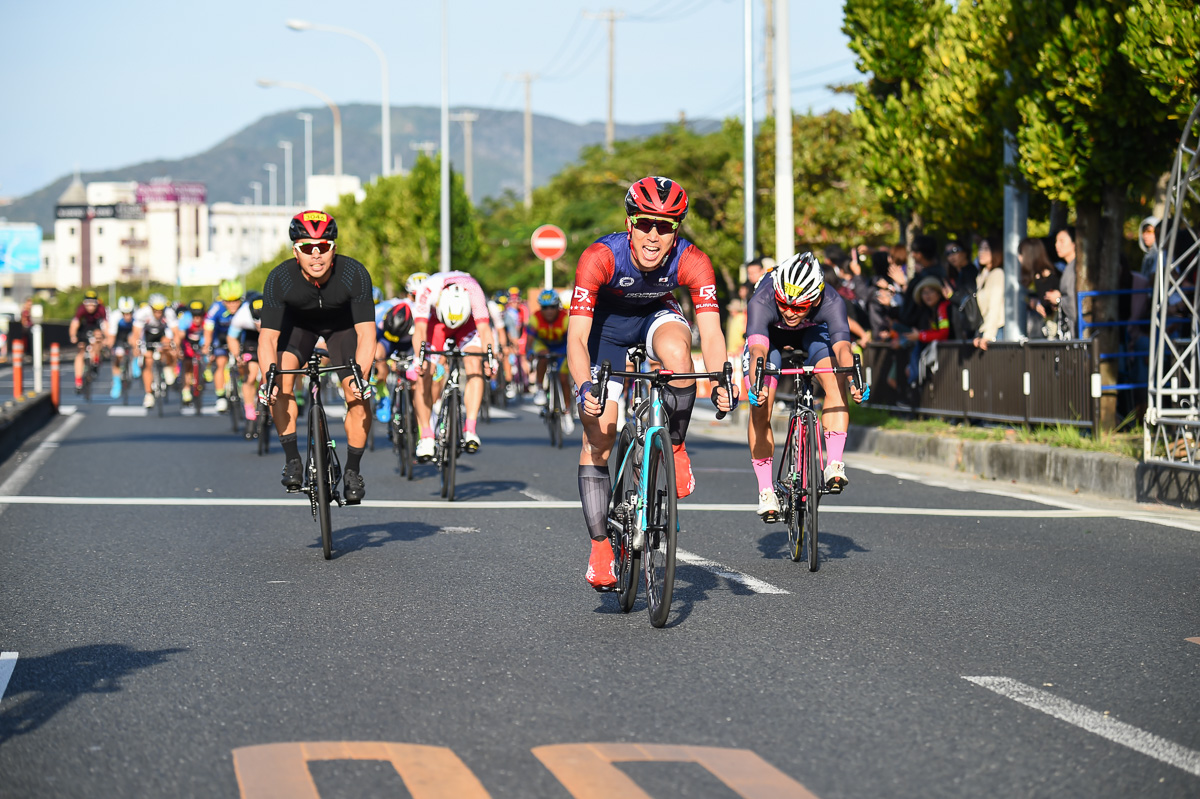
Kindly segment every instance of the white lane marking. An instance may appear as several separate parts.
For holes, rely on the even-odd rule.
[[[736,468],[726,467],[700,467],[692,466],[692,472],[723,473],[730,473],[749,474],[754,472],[751,467]]]
[[[527,488],[520,490],[520,493],[538,502],[552,503],[561,502],[558,498],[535,489]]]
[[[148,415],[148,409],[143,407],[129,406],[110,406],[107,411],[107,416],[112,417],[144,417]]]
[[[1101,713],[1008,678],[993,676],[963,676],[966,680],[1111,741],[1200,777],[1200,752],[1194,751]]]
[[[70,405],[71,406],[64,405],[60,405],[58,411],[59,415],[67,416],[72,415],[78,412],[78,406]]]
[[[345,417],[346,413],[346,406],[338,404],[337,405],[325,406],[325,411],[327,418],[341,419]]]
[[[60,441],[84,420],[85,416],[81,414],[69,417],[59,428],[48,436],[16,469],[0,486],[0,496],[14,495],[24,487],[32,478],[36,472],[58,446]],[[4,506],[0,503],[0,514]]]
[[[713,572],[716,576],[725,578],[737,583],[741,583],[757,594],[791,594],[791,592],[740,571],[718,563],[714,560],[702,558],[698,554],[676,547],[676,558],[689,566],[698,566],[707,571]]]
[[[492,418],[509,420],[518,418],[517,414],[505,409],[493,407],[489,409],[488,413]]]
[[[1053,519],[1116,518],[1193,530],[1200,532],[1200,526],[1148,514],[1134,514],[1114,515],[1111,511],[1095,510],[1034,509],[1030,510],[985,510],[930,508],[888,508],[835,505],[821,508],[821,513],[900,516],[1018,519],[1023,518]],[[222,507],[267,507],[308,506],[308,496],[301,494],[293,498],[139,497],[0,496],[0,504],[85,506],[159,506],[176,505]],[[365,500],[359,507],[367,508],[412,509],[438,508],[471,510],[580,509],[580,502],[559,500],[529,501],[474,500],[460,503],[449,503],[443,500]],[[686,512],[722,512],[751,513],[757,508],[752,504],[689,504],[682,506]]]
[[[723,578],[742,584],[756,593],[767,594],[790,594],[788,591],[714,561],[705,558],[685,550],[677,548],[676,557],[681,562],[705,569]]]
[[[438,533],[443,534],[458,535],[479,533],[480,529],[473,527],[447,526],[439,528]]]
[[[217,410],[216,410],[215,406],[206,406],[202,407],[200,412],[202,416],[215,416],[219,415]]]
[[[2,700],[14,669],[18,658],[18,653],[14,651],[0,652],[0,700]]]
[[[519,408],[524,412],[535,415],[538,415],[542,413],[542,406],[529,406],[523,405]]]

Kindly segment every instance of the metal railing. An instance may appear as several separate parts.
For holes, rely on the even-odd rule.
[[[1023,342],[991,342],[986,351],[975,348],[970,341],[937,342],[935,354],[931,355],[925,380],[912,389],[906,372],[911,352],[908,348],[893,349],[885,344],[870,344],[863,353],[864,376],[871,388],[871,407],[965,421],[985,421],[1032,425],[1067,425],[1098,430],[1100,387],[1098,350],[1095,340],[1069,340],[1030,340]]]

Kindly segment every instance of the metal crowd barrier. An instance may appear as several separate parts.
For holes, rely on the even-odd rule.
[[[895,350],[883,343],[868,345],[863,356],[865,378],[871,388],[870,407],[964,421],[985,421],[1032,425],[1067,425],[1098,430],[1101,392],[1097,343],[1093,340],[1031,340],[1024,342],[991,342],[986,351],[975,348],[970,341],[938,341],[924,380],[911,390],[906,372],[911,350],[903,347]]]

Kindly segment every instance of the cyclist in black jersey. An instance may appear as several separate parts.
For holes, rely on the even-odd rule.
[[[259,365],[264,374],[273,365],[285,370],[297,369],[307,362],[319,338],[324,338],[333,364],[345,364],[354,359],[364,375],[370,374],[376,343],[372,281],[365,267],[358,261],[336,253],[337,224],[331,216],[321,211],[304,211],[292,218],[289,230],[294,257],[282,262],[269,273],[264,285],[258,351]],[[349,367],[337,371],[347,402],[346,426],[348,453],[343,476],[346,502],[356,504],[365,496],[365,485],[360,473],[361,458],[366,446],[369,429],[367,402],[354,385]],[[286,458],[282,484],[290,490],[298,490],[302,482],[302,468],[296,433],[297,406],[294,394],[295,375],[281,375],[272,396],[262,398],[272,406],[272,414]]]

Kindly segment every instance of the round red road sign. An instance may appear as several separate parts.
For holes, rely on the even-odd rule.
[[[565,254],[567,241],[564,231],[555,225],[547,224],[537,228],[531,236],[531,244],[534,254],[540,259],[556,260]]]

